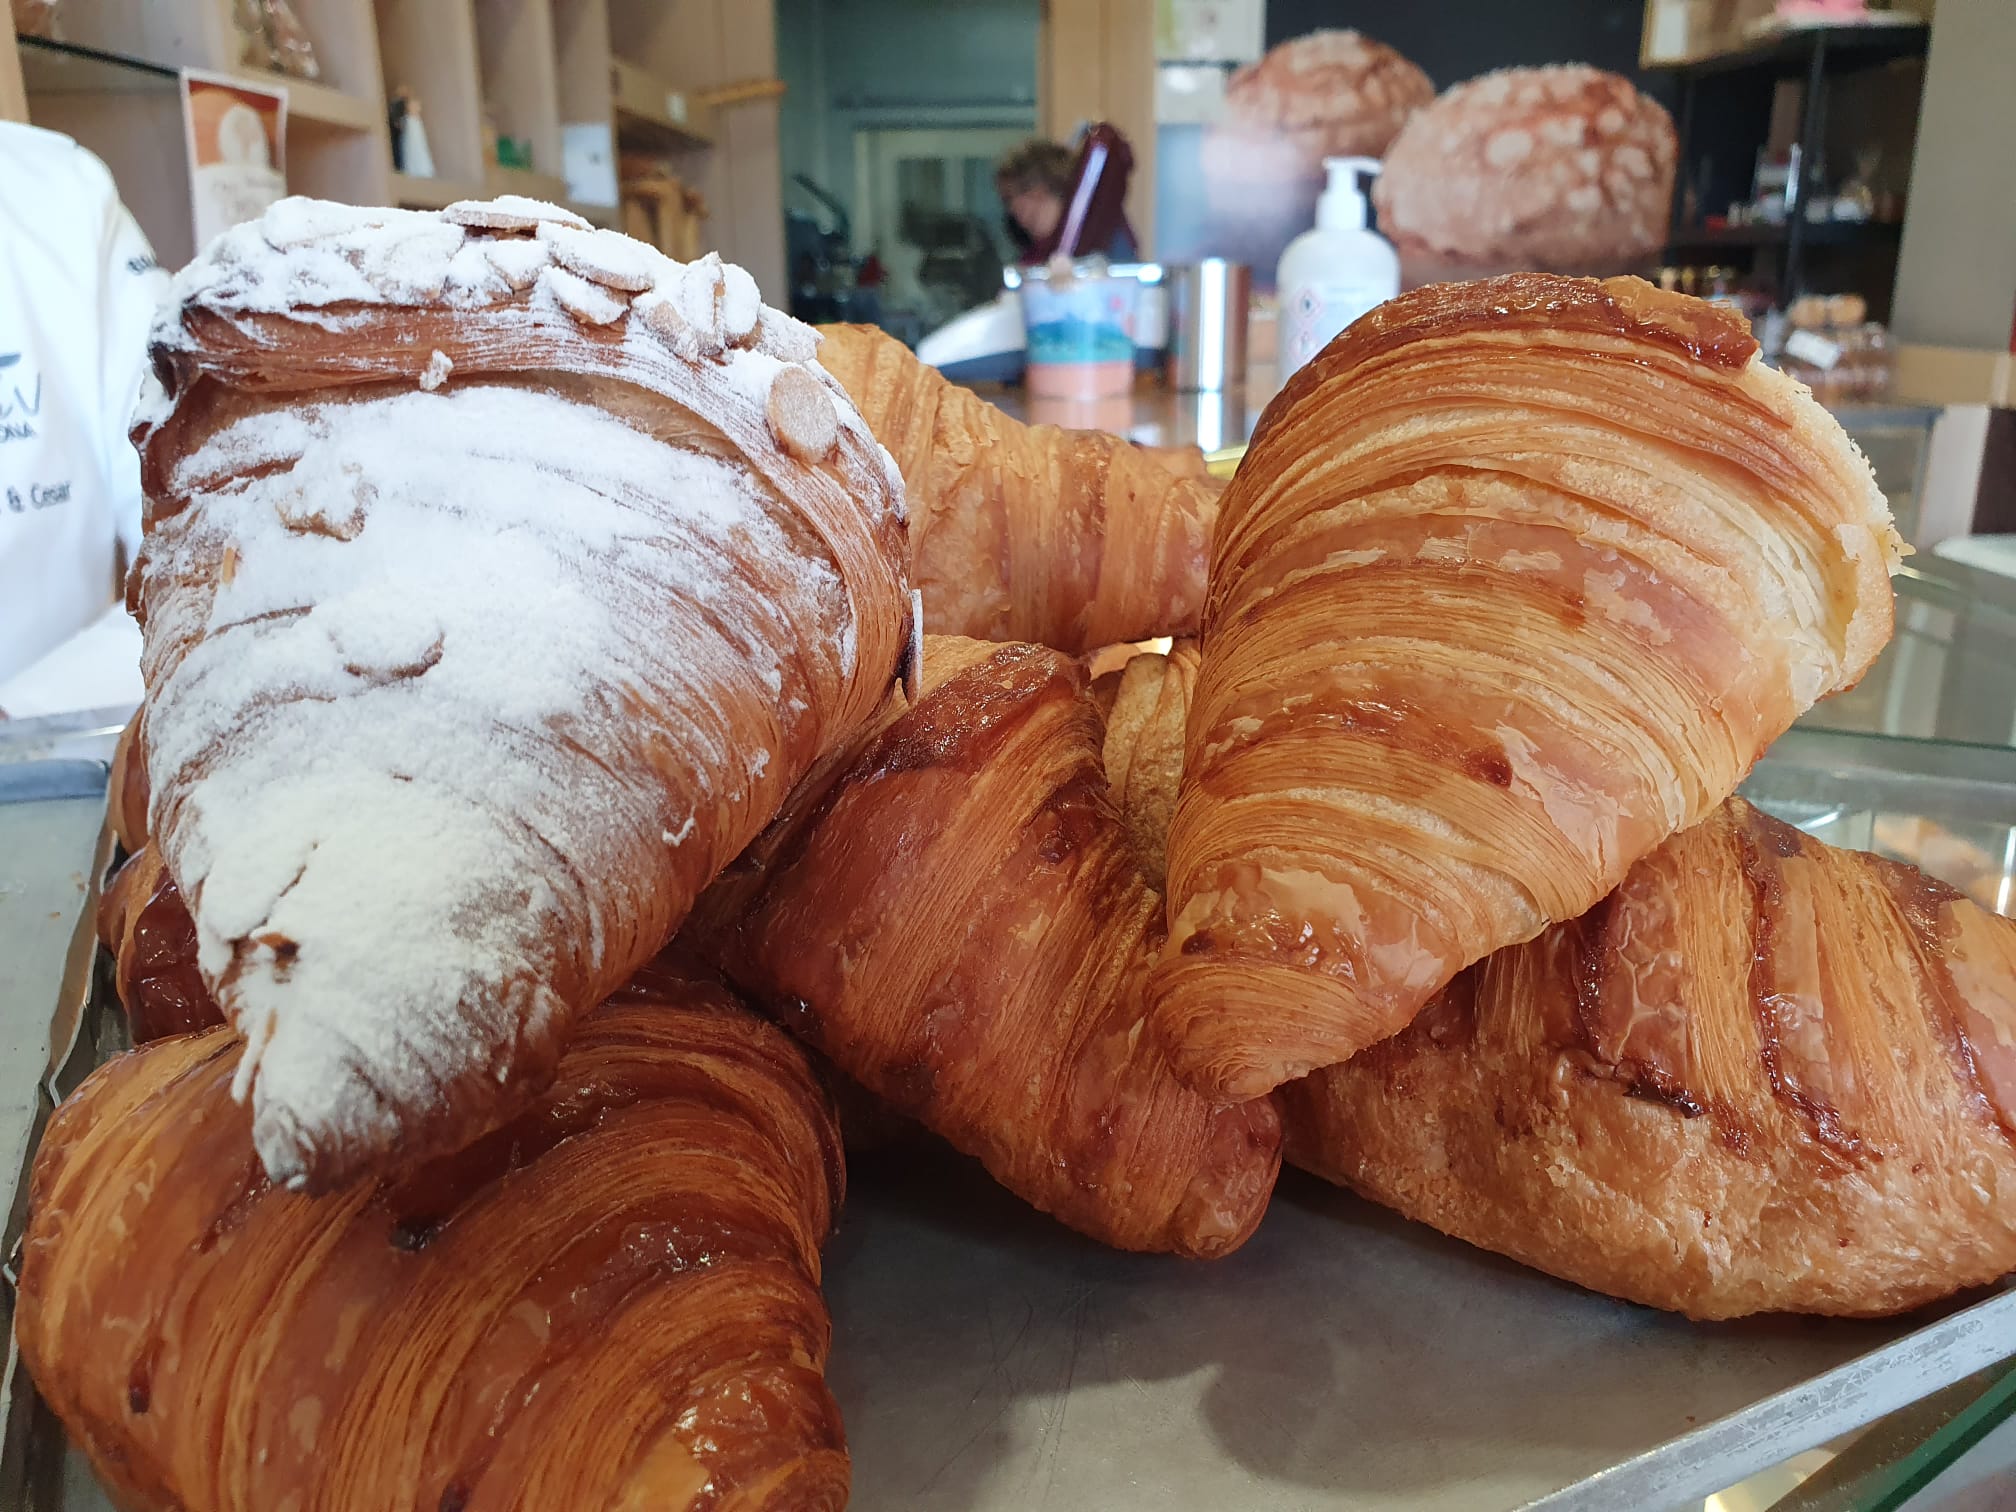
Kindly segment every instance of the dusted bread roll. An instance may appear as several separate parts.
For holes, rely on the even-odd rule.
[[[1077,653],[1120,642],[1194,631],[1201,608],[1210,535],[1222,486],[1204,472],[1200,453],[1155,452],[1102,432],[1024,425],[921,362],[901,343],[871,326],[825,327],[820,362],[851,394],[875,437],[892,452],[905,481],[910,520],[912,580],[922,592],[924,627],[932,633],[1002,641],[1033,641]]]
[[[1823,845],[1735,800],[1640,863],[1595,911],[1469,969],[1401,1034],[1282,1091],[1291,1160],[1443,1231],[1586,1286],[1704,1319],[1771,1310],[1885,1315],[1997,1278],[2016,1266],[2016,927],[1904,865]]]
[[[1152,820],[1130,825],[1113,801],[1120,786],[1145,792],[1170,719],[1181,729],[1181,685],[1164,698],[1151,656],[1104,723],[1076,663],[1046,648],[928,639],[923,689],[914,706],[898,701],[801,789],[781,820],[704,897],[680,942],[717,962],[732,982],[875,1093],[981,1161],[1004,1186],[1078,1230],[1115,1247],[1215,1257],[1240,1245],[1261,1219],[1279,1167],[1279,1121],[1271,1101],[1216,1107],[1178,1084],[1143,1026],[1142,988],[1162,938],[1161,898],[1150,885],[1133,837],[1152,836]],[[1108,784],[1123,745],[1142,749],[1136,783]]]
[[[1392,142],[1373,193],[1381,230],[1400,251],[1409,284],[1518,269],[1616,274],[1655,255],[1666,242],[1676,161],[1676,136],[1668,112],[1621,77],[1582,65],[1499,70],[1451,88],[1411,119]]]
[[[1226,85],[1223,117],[1205,129],[1200,150],[1206,200],[1212,213],[1211,251],[1255,263],[1266,277],[1290,237],[1310,227],[1324,181],[1323,158],[1336,155],[1381,157],[1412,114],[1434,99],[1434,85],[1420,68],[1392,48],[1352,30],[1321,30],[1282,42],[1257,61],[1235,71]]]
[[[1168,858],[1170,937],[1154,983],[1154,1016],[1179,1075],[1210,1097],[1241,1099],[1348,1056],[1400,1029],[1462,966],[1592,907],[1647,851],[1716,808],[1775,736],[1818,698],[1856,682],[1891,632],[1889,569],[1901,549],[1866,461],[1800,385],[1763,366],[1741,317],[1640,283],[1526,275],[1425,289],[1390,302],[1349,329],[1272,402],[1224,502],[1214,546],[1199,678]]]
[[[1352,30],[1317,30],[1278,44],[1257,61],[1235,70],[1225,88],[1226,125],[1250,137],[1270,136],[1292,145],[1302,162],[1320,167],[1323,157],[1341,155],[1380,157],[1414,113],[1434,99],[1434,85],[1420,68],[1392,48]]]
[[[165,1041],[110,1062],[56,1111],[34,1166],[17,1304],[17,1339],[34,1382],[123,1506],[214,1512],[573,1508],[838,1509],[847,1499],[848,1467],[837,1411],[822,1377],[831,1330],[819,1292],[820,1254],[843,1188],[838,1136],[826,1096],[795,1046],[717,991],[660,974],[582,1020],[548,1092],[485,1140],[393,1181],[359,1183],[314,1199],[273,1187],[249,1150],[247,1113],[229,1095],[242,1047],[225,1030]]]
[[[195,919],[203,978],[249,1046],[236,1075],[262,1161],[277,1182],[326,1190],[382,1163],[454,1149],[494,1125],[547,1080],[572,1022],[663,946],[700,889],[761,828],[816,757],[878,706],[909,644],[901,483],[838,385],[816,366],[814,333],[761,304],[749,276],[710,257],[686,266],[554,208],[508,199],[422,214],[286,200],[220,239],[180,275],[154,344],[166,397],[139,434],[149,515],[132,598],[144,625],[150,829]]]

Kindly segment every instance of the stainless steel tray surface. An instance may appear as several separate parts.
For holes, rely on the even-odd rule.
[[[1684,1506],[2016,1353],[2016,1289],[1977,1293],[1941,1310],[1877,1323],[1776,1318],[1705,1327],[1588,1293],[1463,1245],[1291,1171],[1257,1236],[1233,1258],[1210,1264],[1107,1252],[1020,1205],[970,1162],[924,1141],[855,1160],[848,1203],[825,1265],[836,1336],[829,1376],[846,1418],[859,1510],[1003,1512],[1392,1509],[1426,1512],[1656,1512]],[[1760,766],[1749,787],[1756,800],[1833,838],[1902,814],[1944,833],[2016,823],[2016,753],[1797,731]],[[67,891],[69,917],[34,927],[42,977],[0,979],[7,1092],[44,1081],[52,1002],[76,976],[69,919],[88,911],[99,798],[0,806],[0,868],[21,836],[49,824],[40,885]],[[0,1467],[0,1510],[95,1512],[109,1506],[42,1414]],[[102,972],[92,1010],[63,1087],[118,1035]],[[46,1472],[29,1500],[25,1466],[38,1449]]]

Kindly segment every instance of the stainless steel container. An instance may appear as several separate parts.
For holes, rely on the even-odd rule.
[[[1213,258],[1198,263],[1165,267],[1164,283],[1169,292],[1167,375],[1170,386],[1179,391],[1221,392],[1244,385],[1247,362],[1247,322],[1252,273],[1246,265]]]

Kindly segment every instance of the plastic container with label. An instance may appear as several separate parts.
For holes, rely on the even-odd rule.
[[[1278,359],[1283,383],[1347,326],[1400,291],[1400,262],[1393,246],[1367,227],[1367,204],[1363,180],[1379,172],[1379,161],[1367,158],[1335,157],[1324,160],[1330,182],[1318,202],[1316,227],[1291,241],[1278,265],[1279,328]]]
[[[1021,295],[1027,338],[1026,386],[1031,396],[1096,400],[1129,392],[1135,373],[1134,321],[1141,285],[1137,276],[1111,274],[1103,259],[1090,259],[1074,264],[1022,270]]]

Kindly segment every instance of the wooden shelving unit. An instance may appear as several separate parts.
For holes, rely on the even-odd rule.
[[[627,143],[642,147],[655,142],[661,150],[683,151],[711,145],[707,108],[702,100],[670,85],[636,65],[617,58],[611,64],[613,106],[618,126]]]
[[[185,65],[283,86],[289,94],[288,171],[290,189],[334,199],[435,209],[457,199],[509,192],[566,203],[597,224],[616,225],[618,152],[649,152],[702,192],[711,211],[705,241],[749,268],[775,299],[784,298],[773,7],[755,0],[293,0],[315,46],[322,77],[311,82],[268,75],[242,64],[229,0],[75,0],[62,10],[66,40],[116,61],[85,67],[23,39],[25,89],[16,88],[16,40],[0,32],[0,119],[21,117],[72,135],[104,159],[165,264],[178,265],[192,256],[188,180],[175,71]],[[386,102],[399,89],[419,102],[436,177],[394,172]],[[531,168],[502,167],[491,156],[492,132],[529,144]],[[713,110],[707,99],[723,90],[731,103]]]

